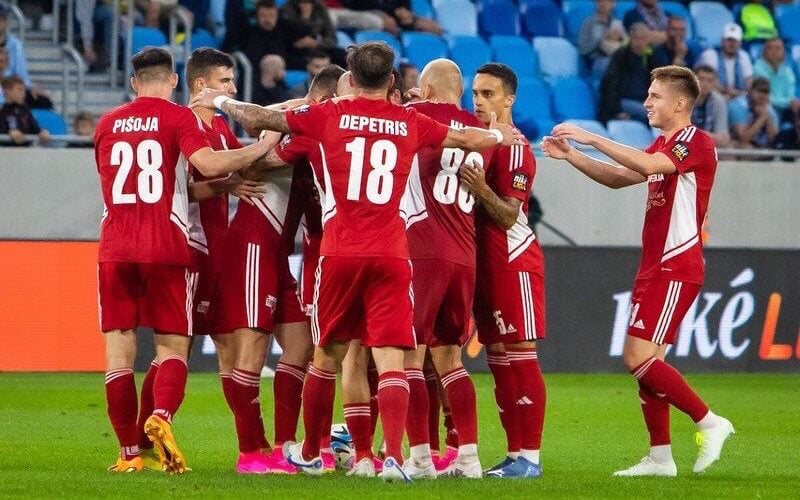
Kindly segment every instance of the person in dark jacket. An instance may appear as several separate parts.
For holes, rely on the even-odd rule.
[[[9,134],[14,146],[28,146],[32,143],[26,139],[25,135],[38,135],[41,143],[45,144],[49,142],[50,136],[47,130],[41,129],[35,118],[25,102],[26,96],[26,89],[23,80],[15,75],[2,81],[2,87],[6,101],[0,109],[0,134]]]
[[[335,64],[346,66],[346,54],[344,49],[337,46],[337,40],[336,31],[331,21],[331,17],[324,3],[320,0],[288,0],[281,9],[281,15],[283,19],[292,23],[305,26],[309,33],[307,37],[299,42],[303,45],[298,50],[304,51],[307,58],[312,50],[324,50]]]

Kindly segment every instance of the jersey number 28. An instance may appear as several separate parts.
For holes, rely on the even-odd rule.
[[[116,142],[112,147],[110,165],[119,168],[115,177],[112,188],[112,204],[133,204],[137,203],[137,198],[146,203],[155,204],[161,199],[163,192],[163,177],[160,169],[163,163],[163,154],[161,146],[157,141],[148,139],[139,143],[134,153],[132,145],[123,141]],[[137,193],[123,193],[124,186],[135,160],[139,171],[137,178]]]

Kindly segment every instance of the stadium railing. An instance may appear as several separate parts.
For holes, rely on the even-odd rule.
[[[25,19],[24,15],[16,4],[5,1],[0,2],[8,8],[11,15],[14,19],[17,32],[19,39],[24,42],[25,38],[26,30],[26,26]]]
[[[63,80],[62,85],[61,116],[67,117],[67,105],[69,97],[71,83],[71,70],[74,66],[76,74],[76,110],[83,110],[83,96],[85,75],[87,68],[83,59],[74,46],[68,43],[64,43],[61,47],[63,56],[62,61]]]

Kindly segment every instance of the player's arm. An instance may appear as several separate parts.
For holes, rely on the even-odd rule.
[[[190,107],[203,107],[211,109],[217,108],[230,116],[247,130],[260,130],[264,129],[287,133],[291,132],[288,125],[284,112],[263,107],[258,105],[246,103],[230,98],[222,91],[217,91],[207,88],[201,91],[190,103]]]
[[[542,149],[546,156],[556,159],[566,160],[578,170],[588,177],[597,182],[613,189],[617,189],[641,183],[647,180],[645,176],[632,170],[590,157],[570,145],[568,139],[558,139],[554,137],[544,137],[542,144]]]
[[[552,136],[558,139],[568,139],[594,147],[622,166],[646,177],[653,174],[668,174],[678,171],[668,156],[661,152],[649,153],[624,145],[590,132],[571,124],[559,124],[552,130]]]
[[[485,180],[485,172],[482,167],[465,164],[460,167],[459,172],[461,180],[464,185],[481,204],[487,213],[493,221],[505,229],[510,229],[516,222],[522,201],[512,197],[501,197],[494,192]]]
[[[196,202],[203,201],[227,193],[240,198],[262,198],[265,191],[263,183],[257,180],[247,180],[235,174],[222,179],[217,179],[205,181],[190,182],[188,191],[189,201]]]
[[[524,136],[512,126],[508,124],[496,123],[496,115],[492,112],[492,119],[488,130],[480,128],[472,127],[456,128],[450,127],[446,137],[442,144],[442,147],[449,148],[457,148],[480,151],[499,144],[507,145],[518,144],[524,140]]]
[[[253,162],[267,153],[272,145],[265,141],[260,141],[246,147],[238,149],[216,151],[209,147],[204,147],[196,151],[189,157],[189,161],[206,177],[216,177],[236,171]]]

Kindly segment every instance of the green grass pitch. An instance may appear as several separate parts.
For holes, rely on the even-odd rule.
[[[101,497],[158,498],[167,495],[216,498],[339,498],[362,499],[373,497],[420,498],[578,497],[669,498],[800,498],[800,386],[797,375],[698,375],[688,377],[713,408],[733,421],[737,431],[725,448],[722,460],[700,477],[690,472],[696,453],[693,441],[694,426],[683,414],[672,410],[673,448],[680,475],[676,479],[612,478],[611,472],[641,459],[648,447],[634,382],[625,375],[547,375],[548,405],[542,456],[545,477],[538,480],[434,480],[409,484],[385,485],[378,480],[351,479],[338,472],[321,478],[296,477],[239,476],[232,470],[237,451],[232,423],[215,375],[194,373],[190,376],[186,399],[175,422],[175,432],[193,471],[176,478],[153,472],[133,475],[114,475],[105,471],[117,452],[116,442],[106,416],[102,374],[0,374],[0,497]],[[475,379],[479,397],[480,449],[483,466],[493,465],[503,455],[505,442],[494,406],[491,377],[478,374]],[[266,380],[262,388],[266,424],[271,435],[271,383]],[[334,420],[342,423],[340,408]]]

